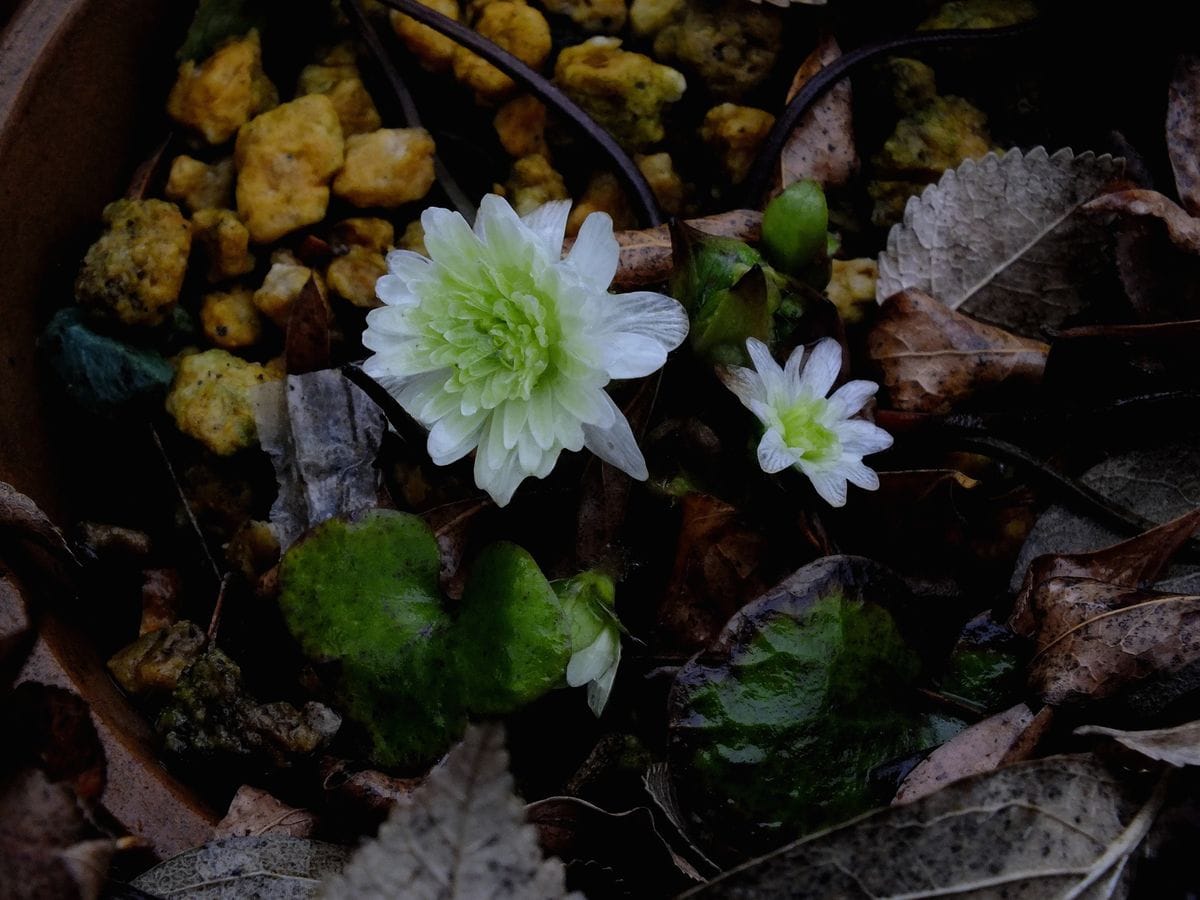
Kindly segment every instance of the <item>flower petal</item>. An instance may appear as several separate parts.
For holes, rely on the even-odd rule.
[[[619,261],[619,246],[613,234],[612,218],[606,213],[594,212],[587,216],[566,259],[567,265],[589,286],[600,291],[606,291],[615,276]]]
[[[561,200],[544,203],[521,219],[554,260],[561,258],[565,232],[571,206],[571,200]]]
[[[773,358],[768,347],[762,342],[754,338],[747,338],[746,347],[754,367],[763,383],[768,401],[772,401],[776,398],[784,396],[786,387],[782,370]]]
[[[842,385],[829,399],[829,412],[832,417],[839,418],[847,418],[859,412],[870,398],[878,391],[878,385],[873,382],[862,380],[855,380]]]
[[[554,396],[556,401],[565,413],[569,414],[580,422],[605,427],[612,423],[612,411],[605,399],[605,392],[600,388],[574,382],[567,382],[558,386]]]
[[[648,476],[648,469],[626,418],[606,392],[605,397],[614,414],[613,423],[606,428],[592,425],[583,425],[584,444],[598,457],[627,473],[636,480],[646,480]]]
[[[800,378],[799,388],[810,396],[825,398],[840,373],[842,364],[842,352],[840,344],[832,338],[824,338],[818,342],[811,352]]]
[[[717,367],[717,374],[722,383],[749,409],[752,402],[765,403],[766,399],[766,392],[761,378],[755,370],[733,365]]]
[[[573,654],[568,663],[566,671],[566,681],[569,687],[578,687],[598,678],[606,672],[613,664],[619,642],[617,638],[617,630],[614,626],[605,625],[592,643]]]
[[[588,685],[587,694],[589,707],[596,717],[600,717],[606,705],[614,684],[620,658],[620,647],[618,643],[616,662],[599,678]]]
[[[818,495],[833,507],[841,507],[845,505],[847,498],[847,483],[845,477],[835,468],[828,469],[808,469],[806,473]]]
[[[432,262],[429,258],[412,250],[397,249],[389,252],[386,257],[389,275],[402,282],[407,283],[428,274]]]
[[[601,364],[611,378],[620,379],[641,377],[655,372],[665,364],[667,357],[667,350],[660,342],[651,337],[638,334],[622,332],[608,335],[603,337]]]
[[[655,339],[668,351],[676,349],[688,335],[689,321],[686,311],[679,302],[668,296],[656,292],[640,291],[621,294],[606,295],[602,299],[598,327],[603,332],[638,334]]]
[[[421,216],[425,245],[432,259],[447,271],[462,279],[471,280],[476,274],[481,244],[461,214],[442,208],[432,207],[426,209]]]
[[[846,460],[841,464],[840,469],[848,481],[865,490],[877,490],[880,486],[880,481],[877,473],[859,460]]]
[[[892,446],[893,438],[887,431],[863,420],[852,420],[836,425],[836,432],[841,443],[843,453],[860,457],[884,450]]]
[[[758,447],[757,454],[759,463],[764,472],[772,474],[782,471],[794,465],[797,460],[797,454],[785,445],[781,434],[776,429],[772,428],[766,431]]]
[[[435,370],[443,367],[431,361],[418,340],[412,339],[398,342],[390,340],[380,339],[378,335],[368,343],[368,339],[373,337],[370,331],[363,335],[364,346],[370,349],[376,349],[376,344],[380,349],[362,363],[363,372],[378,380],[380,376],[405,377]]]
[[[452,413],[438,420],[430,431],[427,443],[427,448],[431,458],[436,465],[448,465],[460,459],[479,444],[483,427],[487,417],[486,413],[481,412],[471,417],[465,417]]]
[[[488,493],[499,508],[507,505],[518,487],[528,474],[520,467],[516,451],[509,451],[497,468],[489,468],[484,461],[485,454],[477,452],[474,470],[475,480],[478,487]]]

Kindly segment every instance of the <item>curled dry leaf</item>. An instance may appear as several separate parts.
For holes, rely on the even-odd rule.
[[[0,541],[7,543],[11,541],[33,546],[48,554],[53,561],[59,564],[78,565],[77,560],[65,537],[33,500],[16,490],[11,484],[0,482]]]
[[[325,801],[322,808],[337,816],[346,818],[357,828],[374,828],[384,820],[396,802],[407,796],[422,783],[423,778],[402,778],[371,769],[365,769],[340,759],[325,757],[320,762],[321,786]]]
[[[1036,715],[1024,703],[992,716],[969,727],[932,752],[906,776],[893,800],[894,804],[909,803],[934,793],[952,782],[1030,758],[1052,717],[1051,707],[1046,707]]]
[[[988,389],[1037,386],[1042,377],[1050,347],[1042,342],[1012,335],[1000,328],[977,322],[917,290],[906,290],[886,300],[867,338],[868,352],[883,372],[883,382],[894,408],[908,412],[946,413]]]
[[[1080,214],[1080,206],[1112,185],[1122,172],[1122,163],[1108,156],[1076,155],[1066,148],[1051,155],[1041,146],[1023,155],[1018,149],[965,162],[944,174],[939,182],[908,201],[903,222],[893,228],[880,259],[876,298],[881,302],[902,290],[914,288],[929,293],[951,308],[1022,335],[1035,336],[1045,327],[1057,327],[1088,304],[1088,282],[1102,261],[1106,231],[1094,217]]]
[[[249,785],[242,785],[235,794],[225,816],[216,826],[213,834],[214,838],[280,835],[298,838],[311,837],[317,825],[317,818],[312,812],[287,805],[267,792]]]
[[[363,844],[340,874],[325,880],[319,895],[327,900],[389,900],[402,896],[452,898],[506,897],[515,898],[559,898],[565,895],[563,866],[558,860],[543,860],[535,829],[526,822],[523,804],[514,792],[501,725],[471,726],[462,740],[429,775],[424,784],[395,806],[375,840]]]
[[[1100,214],[1112,213],[1133,217],[1152,217],[1162,222],[1170,239],[1179,249],[1192,254],[1200,254],[1200,219],[1194,218],[1167,197],[1155,191],[1143,189],[1133,189],[1104,194],[1085,204],[1083,208],[1087,213]]]
[[[670,276],[672,269],[672,243],[668,224],[646,229],[621,231],[614,233],[620,247],[618,270],[612,284],[612,290],[627,290],[665,282]],[[759,239],[761,228],[761,213],[754,210],[733,210],[721,214],[686,220],[686,224],[707,234],[753,241]],[[564,242],[564,253],[573,245],[573,239]]]
[[[1200,215],[1200,60],[1194,56],[1183,56],[1178,59],[1168,93],[1166,128],[1167,147],[1179,195],[1184,207],[1193,214]]]
[[[1083,736],[1103,736],[1108,737],[1150,759],[1158,760],[1177,767],[1190,766],[1200,766],[1200,721],[1194,721],[1174,727],[1140,731],[1125,731],[1099,726],[1086,726],[1076,729],[1075,734]]]
[[[1125,897],[1128,864],[1153,824],[1165,800],[1165,780],[1149,781],[1114,772],[1090,757],[1054,757],[1018,764],[956,782],[915,802],[880,811],[836,829],[800,841],[738,867],[685,895],[691,897],[756,898],[775,897],[920,897],[943,896],[1003,897]]]
[[[803,179],[813,179],[826,188],[845,184],[859,166],[853,127],[851,83],[848,79],[842,79],[800,119],[784,145],[780,156],[779,189]],[[803,86],[825,67],[842,55],[835,38],[829,35],[822,38],[797,71],[784,102],[790,102]]]

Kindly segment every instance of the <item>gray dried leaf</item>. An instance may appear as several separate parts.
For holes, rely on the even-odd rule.
[[[1155,820],[1165,798],[1164,781],[1155,785],[1112,772],[1091,757],[1052,757],[1016,765],[959,781],[919,801],[874,813],[839,828],[807,838],[730,871],[683,896],[743,898],[794,897],[927,897],[1118,898],[1127,896],[1127,865]]]
[[[1167,148],[1182,205],[1192,214],[1200,214],[1200,59],[1193,56],[1184,56],[1177,61],[1172,81],[1169,87],[1166,126]]]
[[[374,464],[385,427],[383,415],[367,396],[337,370],[323,370],[301,375],[289,375],[285,381],[268,383],[254,389],[255,416],[260,442],[274,465],[279,485],[279,493],[270,513],[270,522],[283,551],[287,549],[300,534],[330,517],[376,506],[378,477]]]
[[[144,873],[132,882],[133,887],[168,900],[239,900],[250,896],[264,900],[304,900],[313,896],[322,878],[341,869],[349,855],[349,849],[338,845],[284,836],[256,836],[252,837],[233,837],[217,840],[173,857]]]
[[[1143,189],[1132,189],[1105,194],[1089,202],[1083,207],[1086,212],[1096,214],[1114,213],[1132,218],[1153,218],[1161,222],[1170,240],[1178,249],[1191,254],[1200,254],[1200,219],[1194,218],[1165,196],[1155,191]]]
[[[860,166],[854,138],[851,85],[847,78],[837,84],[803,116],[792,131],[782,149],[779,162],[780,190],[801,179],[814,179],[826,188],[845,184]],[[788,103],[803,86],[824,68],[841,56],[841,50],[833,36],[825,36],[802,63],[794,78],[786,99]]]
[[[1140,731],[1126,731],[1098,726],[1086,726],[1076,729],[1075,734],[1084,736],[1093,735],[1108,737],[1148,758],[1165,762],[1175,767],[1200,766],[1200,721],[1194,721],[1174,727]]]
[[[299,838],[309,838],[316,828],[317,818],[312,812],[287,805],[267,792],[249,785],[242,785],[235,794],[224,817],[214,828],[214,837],[281,835]]]
[[[907,203],[903,222],[892,229],[885,252],[879,258],[878,302],[904,289],[923,290],[951,308],[1025,336],[1037,336],[1045,326],[1055,327],[1087,305],[1086,283],[1102,259],[1106,233],[1101,223],[1079,212],[1081,206],[1111,185],[1120,176],[1124,162],[1088,153],[1077,156],[1067,148],[1051,155],[1041,146],[1026,154],[1014,149],[1001,156],[991,153],[979,160],[968,160]]]
[[[325,900],[392,900],[397,897],[472,900],[487,898],[518,898],[536,900],[565,897],[564,870],[558,859],[543,860],[536,829],[526,822],[524,805],[514,792],[501,725],[470,727],[463,739],[430,774],[422,786],[397,803],[375,839],[363,845],[342,872],[323,883],[320,895]]]

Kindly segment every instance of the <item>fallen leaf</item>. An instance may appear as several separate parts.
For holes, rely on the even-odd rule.
[[[97,900],[105,883],[110,859],[117,847],[116,841],[98,836],[83,814],[74,791],[65,783],[53,782],[40,769],[23,769],[0,776],[0,896],[8,900]]]
[[[1036,605],[1037,593],[1046,582],[1056,578],[1073,578],[1086,579],[1127,588],[1146,588],[1157,580],[1172,558],[1200,526],[1200,507],[1136,537],[1092,552],[1069,554],[1050,554],[1038,557],[1030,563],[1010,618],[1010,624],[1017,633],[1031,638],[1036,631],[1039,617]]]
[[[657,284],[668,280],[672,270],[672,244],[669,225],[662,225],[647,229],[618,231],[614,234],[620,247],[619,264],[612,285],[612,290],[627,290]],[[761,213],[753,210],[735,210],[707,217],[684,220],[686,224],[706,234],[752,241],[759,239],[761,226]],[[564,246],[565,253],[573,246],[573,240],[568,239]]]
[[[1155,394],[1200,391],[1200,374],[1190,356],[1200,337],[1200,319],[1139,324],[1083,326],[1062,331],[1055,335],[1048,360],[1045,388],[1049,394],[1076,402],[1085,400],[1097,405]],[[1172,290],[1171,296],[1181,300],[1181,293]],[[1180,274],[1178,266],[1170,266],[1173,274]],[[1196,257],[1197,270],[1200,274],[1200,257]]]
[[[357,512],[378,505],[379,478],[375,463],[387,422],[373,402],[338,371],[325,369],[259,385],[253,392],[254,416],[260,441],[274,468],[280,489],[270,511],[270,523],[282,550],[286,550],[304,531],[336,515]]]
[[[1126,508],[1152,522],[1163,523],[1200,508],[1200,445],[1192,436],[1160,433],[1152,436],[1153,442],[1142,447],[1117,453],[1084,472],[1078,479],[1114,504]],[[1123,536],[1089,518],[1057,504],[1049,508],[1037,520],[1019,554],[1010,582],[1010,590],[1019,591],[1034,558],[1044,555],[1089,552],[1122,542]],[[1200,567],[1189,562],[1178,562],[1168,568],[1155,586],[1160,590],[1184,593],[1200,593]]]
[[[0,695],[8,688],[10,677],[20,668],[33,637],[31,620],[26,609],[23,595],[6,575],[0,575]]]
[[[1036,715],[1023,703],[974,724],[936,749],[906,776],[892,803],[899,804],[909,803],[934,793],[950,783],[966,777],[990,771],[1005,765],[1029,758],[1036,743],[1022,739],[1031,731],[1043,732],[1052,714],[1049,706]]]
[[[939,896],[1124,898],[1128,892],[1128,867],[1164,803],[1166,784],[1111,771],[1090,757],[1051,757],[964,779],[912,803],[877,812],[835,830],[812,836],[731,870],[682,896],[739,898],[796,897],[935,897]]]
[[[912,705],[920,660],[905,642],[888,608],[905,604],[907,591],[889,569],[864,558],[834,555],[807,565],[732,617],[714,643],[679,669],[668,699],[668,761],[688,827],[709,846],[751,851],[779,845],[798,835],[857,815],[877,803],[868,777],[876,766],[940,741]]]
[[[1080,214],[1080,207],[1116,181],[1123,167],[1118,159],[1086,153],[1078,156],[1065,149],[1051,155],[1041,146],[1026,154],[1014,149],[1001,156],[991,153],[979,160],[967,160],[907,204],[903,222],[890,231],[887,248],[879,258],[878,302],[903,290],[916,289],[928,293],[951,308],[1024,336],[1036,336],[1046,327],[1057,327],[1088,304],[1088,280],[1102,261],[1106,229],[1091,216]]]
[[[317,818],[312,812],[287,805],[267,792],[249,785],[242,785],[235,794],[224,817],[215,827],[213,835],[215,839],[230,837],[250,837],[266,835],[283,835],[296,838],[310,838],[316,829]]]
[[[859,167],[853,124],[851,85],[849,79],[842,79],[805,113],[790,134],[780,153],[780,190],[799,180],[814,179],[826,189],[846,183]],[[821,39],[796,72],[785,101],[790,102],[803,86],[825,67],[841,56],[840,46],[830,34]]]
[[[1099,726],[1084,726],[1076,729],[1074,734],[1082,736],[1103,736],[1108,737],[1150,759],[1162,761],[1176,767],[1200,766],[1200,721],[1193,721],[1176,727],[1139,731],[1125,731]]]
[[[663,649],[690,654],[711,643],[731,616],[767,588],[769,575],[764,571],[768,548],[767,537],[744,522],[736,508],[710,495],[691,492],[680,503],[681,523],[671,578],[658,611],[656,634]]]
[[[1050,347],[1042,342],[1012,335],[1002,329],[975,321],[917,290],[905,290],[885,300],[867,338],[868,355],[882,370],[884,385],[893,408],[909,412],[947,413],[987,391],[1035,388],[1041,380]]]
[[[1082,207],[1085,212],[1095,214],[1116,214],[1135,218],[1148,217],[1156,219],[1162,223],[1171,241],[1181,250],[1194,254],[1200,254],[1200,219],[1194,218],[1168,198],[1155,191],[1143,189],[1133,189],[1104,194],[1088,202]]]
[[[52,782],[67,784],[79,798],[90,801],[98,799],[105,787],[106,767],[105,755],[86,704],[78,695],[64,688],[27,681],[18,685],[7,699],[3,720],[4,727],[9,734],[6,751],[11,757],[40,768]]]
[[[1118,714],[1141,720],[1163,713],[1173,702],[1200,686],[1200,600],[1200,596],[1131,590],[1082,578],[1058,577],[1043,583],[1030,600],[1030,608],[1037,623],[1035,635],[1037,650],[1028,670],[1028,685],[1046,704],[1086,706],[1108,700],[1117,705]]]
[[[429,775],[423,785],[395,806],[376,838],[359,848],[341,873],[324,881],[319,895],[326,900],[391,900],[400,896],[454,898],[510,897],[515,898],[560,898],[565,896],[564,871],[559,860],[542,858],[535,829],[527,823],[523,804],[515,794],[501,725],[468,727],[464,738]]]
[[[321,786],[325,800],[323,808],[345,819],[355,828],[373,830],[385,819],[395,803],[407,796],[422,783],[423,778],[403,778],[352,764],[347,761],[326,757],[321,762]]]
[[[463,565],[474,525],[481,512],[492,506],[490,499],[483,497],[475,497],[431,508],[422,512],[422,517],[433,531],[439,547],[441,563],[438,582],[446,596],[454,600],[461,600],[466,584],[466,569]]]
[[[996,622],[989,610],[966,622],[937,682],[938,693],[952,701],[962,703],[984,713],[996,712],[1011,704],[1021,689],[1025,662],[1028,655],[1027,646],[1007,625]]]
[[[576,797],[563,796],[544,799],[526,806],[526,819],[538,829],[540,845],[544,853],[557,857],[565,863],[597,864],[611,871],[628,885],[637,885],[640,893],[671,895],[688,886],[705,880],[692,864],[673,850],[656,828],[653,815],[648,807],[642,806],[618,813],[610,812]]]
[[[57,563],[78,566],[78,561],[65,536],[33,500],[16,490],[11,484],[0,482],[0,541],[33,545],[46,553]]]
[[[314,274],[304,286],[291,307],[286,327],[284,352],[287,374],[294,375],[309,373],[328,368],[330,364],[331,327],[332,313],[325,293]]]
[[[1169,86],[1166,123],[1166,143],[1178,193],[1185,208],[1192,214],[1200,215],[1200,60],[1193,56],[1182,56],[1177,60],[1172,80]]]
[[[150,894],[180,900],[240,900],[251,896],[260,900],[303,900],[314,896],[323,877],[341,870],[351,851],[342,846],[305,839],[272,835],[248,837],[227,837],[184,852],[161,863],[133,880],[132,886]]]

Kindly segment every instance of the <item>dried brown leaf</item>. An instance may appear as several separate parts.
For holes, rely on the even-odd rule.
[[[328,368],[330,364],[330,330],[332,315],[325,293],[314,275],[309,279],[291,307],[286,328],[285,343],[285,353],[286,369],[289,374],[303,374]]]
[[[1124,897],[1127,893],[1127,865],[1159,814],[1165,795],[1165,781],[1149,782],[1113,772],[1091,757],[1051,757],[964,779],[918,801],[874,813],[836,829],[809,837],[731,870],[684,896],[737,898],[800,897],[898,897],[969,896],[979,898],[1020,897]]]
[[[1038,385],[1043,375],[1049,348],[1042,342],[1016,336],[994,326],[981,323],[951,309],[921,291],[906,290],[885,301],[867,339],[868,353],[881,369],[892,407],[909,412],[946,413],[986,389]]]
[[[57,562],[76,565],[77,561],[65,537],[33,500],[16,490],[11,484],[0,482],[0,540],[31,544],[46,552]]]
[[[1036,607],[1038,593],[1045,584],[1053,579],[1070,577],[1097,581],[1126,588],[1143,588],[1156,581],[1174,555],[1200,526],[1200,509],[1196,509],[1136,537],[1095,551],[1070,554],[1049,554],[1037,557],[1030,563],[1009,622],[1015,632],[1031,638],[1041,630],[1038,625],[1041,618]]]
[[[355,827],[371,829],[378,826],[387,816],[395,804],[409,795],[423,782],[424,778],[402,778],[375,770],[357,767],[344,760],[327,757],[321,760],[321,785],[325,801],[323,808],[350,820]]]
[[[935,750],[912,770],[905,778],[896,794],[893,804],[909,803],[934,793],[954,781],[993,770],[1003,765],[1028,759],[1037,741],[1025,738],[1031,731],[1039,738],[1052,714],[1048,706],[1036,715],[1023,703],[972,725]]]
[[[283,835],[298,838],[311,837],[317,825],[317,818],[312,812],[287,805],[267,792],[249,785],[242,785],[235,794],[224,817],[214,828],[213,838],[240,836]]]
[[[64,688],[27,681],[16,687],[9,698],[2,723],[6,732],[12,735],[7,741],[9,753],[43,770],[51,780],[69,785],[78,797],[90,800],[98,799],[105,787],[106,759],[87,705],[78,695]]]
[[[1108,737],[1148,758],[1165,762],[1175,767],[1200,766],[1200,721],[1194,721],[1169,728],[1139,731],[1126,731],[1098,726],[1086,726],[1076,729],[1075,734],[1083,736],[1103,736]]]
[[[1158,220],[1164,225],[1168,236],[1178,249],[1194,254],[1200,254],[1200,219],[1194,218],[1167,197],[1155,191],[1142,189],[1133,189],[1104,194],[1082,206],[1085,212],[1096,214],[1114,213],[1123,216],[1138,218],[1151,217]]]
[[[514,792],[501,725],[470,726],[462,742],[430,773],[424,784],[394,808],[374,841],[362,845],[341,873],[325,881],[318,895],[329,900],[391,900],[396,897],[479,898],[559,898],[565,895],[563,866],[556,860],[543,860],[534,828],[525,822],[524,806]]]
[[[845,184],[859,167],[853,128],[851,83],[848,79],[842,79],[799,120],[783,147],[780,157],[780,190],[801,179],[814,179],[826,188]],[[823,38],[800,66],[789,89],[785,103],[789,102],[802,87],[825,67],[842,55],[835,39],[830,35]]]
[[[1190,213],[1200,215],[1200,60],[1192,55],[1178,58],[1168,93],[1166,128],[1167,147],[1179,195],[1183,205]]]
[[[1081,206],[1114,183],[1122,171],[1121,161],[1088,153],[1077,156],[1065,148],[1051,155],[1041,146],[1024,155],[1019,149],[966,161],[908,202],[902,223],[891,229],[886,250],[880,255],[877,299],[881,302],[901,290],[916,289],[929,293],[947,306],[1024,336],[1036,336],[1044,327],[1057,327],[1088,304],[1088,282],[1104,258],[1100,250],[1107,240],[1104,227],[1091,216],[1078,214]]]
[[[664,282],[669,279],[672,268],[672,243],[668,224],[652,228],[615,232],[620,249],[618,269],[612,285],[612,290],[627,290]],[[707,234],[756,241],[761,231],[761,213],[753,210],[733,210],[716,215],[686,220],[686,224]],[[563,246],[566,253],[573,245],[573,240],[569,239]]]

